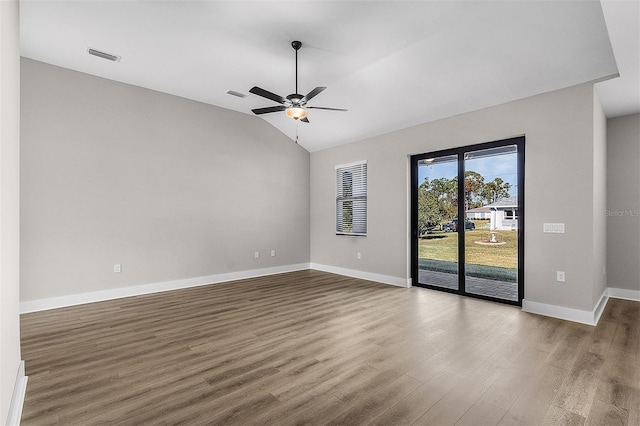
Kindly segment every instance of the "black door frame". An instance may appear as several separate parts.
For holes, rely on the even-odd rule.
[[[524,192],[525,150],[525,136],[512,138],[420,154],[411,156],[411,265],[412,285],[493,301],[520,306],[524,297],[524,240],[525,218]],[[453,155],[457,155],[458,167],[458,220],[465,218],[464,203],[464,187],[465,161],[464,154],[468,152],[500,147],[509,145],[517,145],[517,168],[518,230],[518,301],[511,301],[473,293],[467,293],[465,287],[465,240],[464,236],[465,226],[457,226],[457,233],[462,228],[463,237],[458,238],[458,290],[434,286],[426,284],[420,284],[418,278],[418,198],[418,162],[425,159]]]

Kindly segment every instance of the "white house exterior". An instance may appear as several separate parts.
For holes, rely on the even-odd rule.
[[[467,218],[472,219],[490,219],[490,230],[516,230],[518,227],[518,212],[517,208],[518,204],[516,195],[511,197],[502,199],[494,203],[470,210],[466,212]]]
[[[474,208],[474,209],[467,210],[466,215],[468,219],[490,219],[491,215],[491,209],[488,207],[483,206],[483,207]]]

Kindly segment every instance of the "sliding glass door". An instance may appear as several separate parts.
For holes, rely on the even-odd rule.
[[[523,276],[524,218],[524,137],[412,156],[412,270],[412,278],[415,285],[520,305],[524,294]]]
[[[418,160],[418,186],[416,190],[417,204],[417,221],[415,225],[417,230],[418,256],[416,260],[418,264],[418,282],[422,284],[457,291],[459,287],[459,236],[454,218],[458,216],[458,154],[432,156]]]

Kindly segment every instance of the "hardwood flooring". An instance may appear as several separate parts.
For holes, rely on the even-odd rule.
[[[520,308],[418,288],[404,289],[316,271],[299,272],[135,297],[22,315],[22,352],[29,378],[22,425],[262,424],[267,425],[325,424],[334,425],[513,425],[553,424],[588,425],[640,425],[640,302],[610,299],[597,328],[521,312]]]

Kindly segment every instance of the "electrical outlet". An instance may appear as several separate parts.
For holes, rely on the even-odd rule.
[[[260,256],[260,255],[259,251],[256,251],[254,254],[254,256],[257,260]]]
[[[362,255],[361,252],[357,252],[357,259],[362,259]]]
[[[565,272],[563,271],[557,271],[557,281],[560,282],[565,282]]]
[[[114,264],[113,268],[113,272],[116,273],[121,273],[122,271],[121,264]]]
[[[277,250],[273,249],[271,251],[271,257],[275,257],[276,255],[276,251]]]

